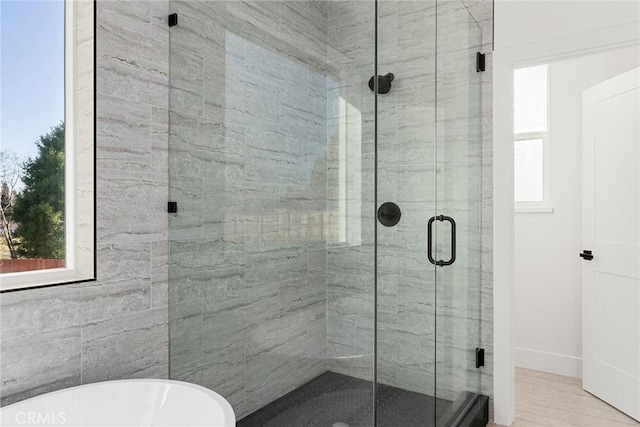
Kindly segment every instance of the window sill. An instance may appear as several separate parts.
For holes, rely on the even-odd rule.
[[[66,268],[56,268],[43,270],[29,271],[14,273],[7,273],[0,275],[0,292],[4,292],[8,291],[42,287],[90,280],[94,278],[81,277],[80,272],[74,269]]]
[[[550,206],[530,207],[520,207],[516,206],[514,211],[516,212],[514,213],[552,213],[554,212],[554,208]]]

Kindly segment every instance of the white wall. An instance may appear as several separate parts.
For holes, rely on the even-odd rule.
[[[562,37],[569,35],[595,31],[601,29],[640,22],[640,2],[633,0],[572,0],[568,1],[548,0],[495,0],[495,25],[494,30],[495,50],[499,50]]]
[[[492,61],[493,69],[493,150],[492,154],[493,220],[497,226],[493,230],[493,252],[494,376],[495,420],[497,424],[510,425],[515,418],[515,396],[514,347],[515,335],[514,256],[513,166],[512,115],[513,98],[510,90],[513,64],[537,62],[542,58],[559,58],[608,47],[640,43],[640,4],[635,0],[626,2],[602,1],[544,1],[495,0],[495,43]]]
[[[515,218],[515,359],[516,365],[549,372],[580,377],[581,373],[582,333],[581,307],[582,303],[581,281],[582,261],[578,256],[582,249],[581,170],[581,126],[582,90],[639,66],[639,49],[625,49],[551,64],[549,68],[550,160],[551,203],[554,209],[554,213],[516,213]]]

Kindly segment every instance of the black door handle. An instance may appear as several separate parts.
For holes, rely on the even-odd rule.
[[[451,217],[443,215],[439,215],[430,218],[427,225],[428,231],[427,236],[428,234],[427,245],[428,245],[427,252],[428,258],[431,263],[438,266],[446,266],[451,265],[455,262],[456,258],[456,225],[455,220]],[[446,221],[450,222],[451,226],[451,258],[447,261],[441,260],[435,261],[432,255],[432,225],[435,220],[442,221]]]
[[[583,250],[583,252],[579,254],[580,257],[586,260],[593,260],[594,257],[591,250]]]
[[[432,255],[432,227],[434,220],[435,222],[436,216],[432,217],[428,220],[427,229],[427,253],[429,262],[435,265],[439,265],[434,259]]]

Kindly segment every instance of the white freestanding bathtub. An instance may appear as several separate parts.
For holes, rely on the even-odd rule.
[[[0,409],[0,426],[32,426],[113,427],[164,426],[181,427],[203,426],[210,427],[235,427],[235,415],[231,406],[222,396],[204,387],[179,381],[143,379],[133,380],[111,381],[78,386],[49,393],[10,405]]]

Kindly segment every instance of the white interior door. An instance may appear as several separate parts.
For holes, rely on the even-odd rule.
[[[592,251],[593,260],[583,259],[583,388],[636,420],[640,419],[640,68],[630,71],[585,90],[583,96],[583,249]]]

